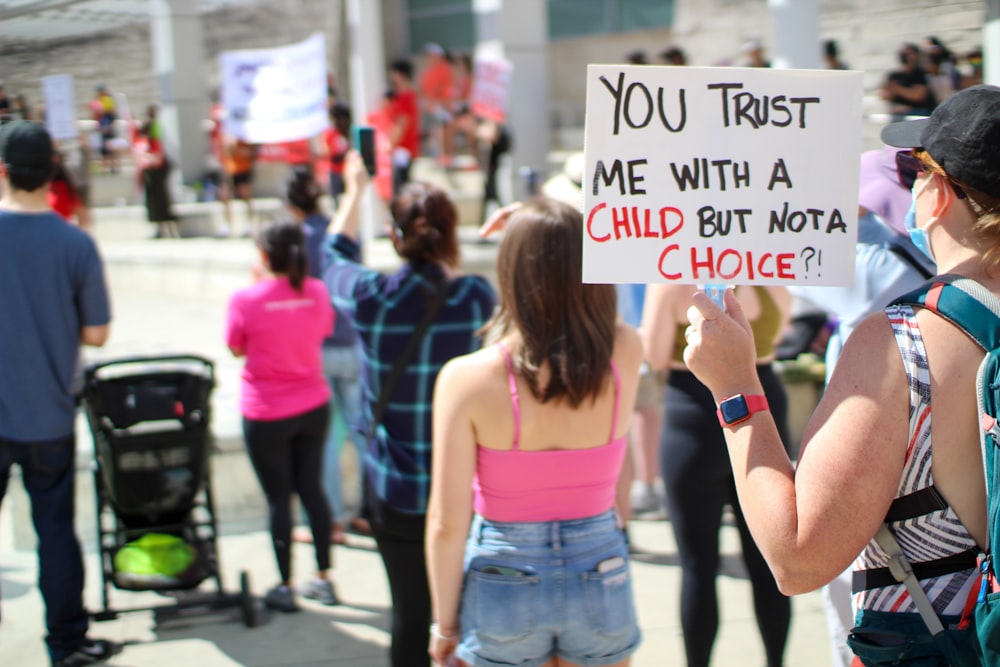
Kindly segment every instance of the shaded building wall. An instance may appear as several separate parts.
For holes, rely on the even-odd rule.
[[[682,47],[693,65],[742,64],[740,49],[746,38],[757,37],[769,48],[773,43],[771,18],[766,0],[676,0],[675,24],[672,28],[555,40],[550,43],[551,108],[548,119],[556,129],[555,144],[575,147],[575,129],[583,124],[586,63],[624,62],[626,52],[645,49],[652,59],[669,44]],[[886,72],[896,67],[895,49],[902,43],[935,34],[959,54],[981,43],[981,30],[985,14],[985,0],[935,2],[930,0],[821,0],[821,38],[838,40],[843,58],[852,68],[865,70],[866,112],[876,113],[883,108],[875,93]],[[100,82],[125,95],[135,110],[157,100],[158,88],[152,74],[149,25],[140,24],[79,39],[19,44],[15,35],[6,35],[0,47],[0,73],[9,93],[23,92],[33,105],[40,101],[40,78],[51,73],[73,73],[81,117],[88,117],[85,105]],[[327,56],[341,92],[349,91],[346,42],[341,11],[343,0],[284,0],[270,3],[234,5],[204,16],[206,96],[218,83],[217,54],[229,49],[273,47],[298,41],[319,30],[327,36]],[[413,51],[407,39],[404,0],[382,0],[386,61]]]

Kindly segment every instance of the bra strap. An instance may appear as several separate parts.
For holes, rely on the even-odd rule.
[[[519,449],[520,424],[520,413],[519,396],[517,388],[510,354],[502,342],[497,343],[504,358],[505,364],[507,370],[509,386],[513,410],[514,424],[514,433],[512,445],[512,450],[515,451]]]
[[[616,438],[620,398],[620,376],[616,365],[613,359],[611,361],[611,368],[613,372],[615,383],[615,391],[614,408],[611,435],[608,442],[612,441]]]

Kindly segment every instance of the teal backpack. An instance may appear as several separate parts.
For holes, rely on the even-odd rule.
[[[1000,432],[998,417],[1000,413],[1000,300],[976,281],[951,274],[936,277],[919,288],[897,299],[892,303],[914,305],[932,310],[963,330],[986,351],[977,375],[977,396],[982,432],[982,447],[987,495],[987,544],[979,559],[982,580],[975,610],[975,625],[982,663],[990,667],[1000,667],[1000,574],[1000,563],[992,556],[992,546],[1000,543]],[[933,627],[932,619],[922,610],[921,615],[929,628]]]

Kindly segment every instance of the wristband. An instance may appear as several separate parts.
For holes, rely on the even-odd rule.
[[[430,626],[429,632],[434,638],[445,641],[456,641],[459,637],[457,634],[453,635],[446,635],[441,632],[439,624],[437,622],[433,622]]]
[[[716,412],[722,427],[731,427],[746,421],[757,412],[769,410],[767,398],[763,395],[752,395],[739,394],[722,399]]]

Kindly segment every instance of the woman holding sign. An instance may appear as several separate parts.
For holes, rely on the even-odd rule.
[[[684,358],[725,414],[742,402],[746,408],[724,428],[737,489],[747,521],[782,590],[790,595],[813,590],[830,581],[853,560],[856,624],[848,643],[865,665],[950,665],[957,667],[982,664],[968,618],[978,596],[990,592],[985,579],[981,590],[976,559],[988,537],[976,376],[984,351],[966,334],[937,313],[957,302],[956,288],[936,279],[921,306],[898,304],[865,318],[848,340],[821,401],[809,424],[797,468],[788,460],[772,415],[764,406],[752,407],[762,388],[753,367],[754,335],[742,306],[732,293],[726,293],[726,313],[702,295],[694,295]],[[986,299],[1000,294],[1000,87],[980,86],[953,95],[928,118],[890,125],[882,132],[885,143],[909,149],[897,154],[901,180],[912,186],[913,201],[906,225],[916,245],[935,258],[939,272],[956,276]],[[906,557],[913,573],[898,582],[890,566]],[[979,317],[975,321],[996,328],[995,318]]]
[[[660,456],[668,509],[682,565],[681,616],[688,667],[708,667],[718,626],[718,608],[715,579],[720,567],[719,536],[724,505],[732,506],[743,547],[743,555],[753,590],[755,612],[769,667],[781,666],[792,612],[789,599],[781,594],[748,529],[733,487],[733,475],[711,393],[689,370],[683,361],[684,335],[692,285],[649,285],[643,315],[642,331],[649,363],[656,370],[669,370]],[[781,441],[788,442],[786,419],[787,400],[782,386],[772,367],[776,343],[788,321],[791,298],[784,287],[740,287],[736,292],[752,325],[758,345],[752,352],[756,371],[772,409]]]
[[[580,283],[583,229],[580,211],[552,199],[538,199],[524,206],[502,208],[483,226],[484,235],[507,223],[497,262],[501,307],[484,329],[492,345],[447,363],[439,376],[434,395],[433,459],[426,545],[434,615],[429,653],[438,664],[449,664],[452,657],[474,666],[517,665],[627,665],[640,640],[632,596],[628,550],[614,507],[616,482],[626,453],[629,419],[637,390],[643,346],[634,328],[616,320],[615,286]]]

